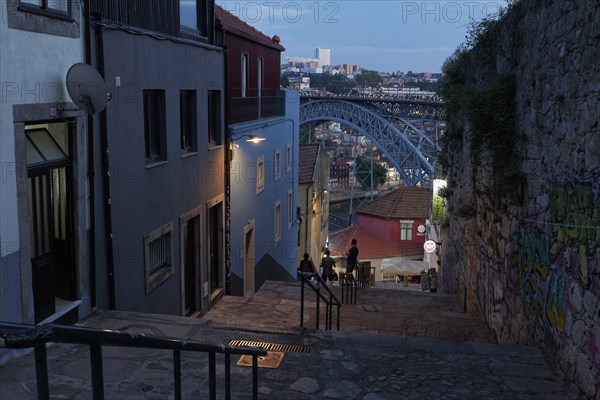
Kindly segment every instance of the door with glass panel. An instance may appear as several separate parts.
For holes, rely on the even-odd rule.
[[[32,277],[32,286],[34,301],[34,316],[36,324],[54,313],[58,307],[76,298],[76,278],[73,257],[72,211],[71,198],[72,181],[69,152],[68,127],[66,123],[29,125],[25,128],[28,170],[28,191]]]

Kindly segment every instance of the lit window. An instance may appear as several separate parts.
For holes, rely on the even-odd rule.
[[[414,221],[409,220],[405,221],[401,220],[400,223],[400,240],[405,241],[409,241],[413,239],[413,229]]]
[[[281,238],[281,203],[282,202],[278,201],[275,203],[274,216],[274,240],[275,242],[279,242]]]
[[[274,180],[276,180],[280,178],[281,172],[281,168],[280,163],[281,165],[281,153],[279,148],[276,148],[274,152]]]
[[[291,157],[291,146],[292,145],[288,144],[286,146],[286,170],[288,173],[291,169],[292,160]]]
[[[163,282],[167,280],[174,272],[173,259],[172,233],[173,227],[173,223],[168,223],[149,234],[144,237],[144,253],[145,273],[146,293],[150,292]]]
[[[257,158],[256,167],[256,192],[257,194],[263,191],[264,187],[264,156],[261,156]]]

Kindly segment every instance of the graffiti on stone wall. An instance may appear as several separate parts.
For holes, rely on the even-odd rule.
[[[462,251],[462,247],[456,245],[451,243],[449,243],[442,248],[442,255],[441,259],[442,263],[441,274],[441,281],[445,291],[462,295],[462,290],[465,284],[464,280],[466,276],[466,272],[465,268],[466,264],[465,258]]]
[[[539,339],[544,337],[550,331],[557,342],[564,331],[565,325],[565,278],[564,273],[551,266],[549,261],[548,246],[549,233],[536,226],[529,225],[521,228],[513,237],[513,253],[512,258],[514,281],[523,299],[524,309],[524,316],[532,323],[534,336]]]
[[[565,329],[565,302],[568,282],[576,280],[583,290],[600,291],[599,277],[600,243],[600,174],[585,179],[577,178],[551,185],[549,211],[537,221],[526,221],[513,236],[513,247],[512,261],[514,282],[522,296],[524,304],[524,314],[534,328],[534,336],[538,339],[542,339],[550,332],[557,343]]]
[[[475,293],[481,311],[490,327],[492,327],[497,334],[504,324],[504,288],[506,284],[502,270],[492,257],[488,255],[484,246],[480,246],[480,267],[477,271]]]
[[[563,183],[553,185],[550,195],[549,220],[552,231],[552,241],[549,248],[549,257],[552,264],[571,272],[585,290],[595,286],[598,291],[599,287],[598,279],[600,252],[600,173],[587,178],[574,178]]]

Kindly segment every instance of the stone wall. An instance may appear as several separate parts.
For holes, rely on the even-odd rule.
[[[478,162],[471,156],[472,132],[467,121],[464,138],[448,155],[449,164],[448,183],[450,194],[448,198],[449,226],[445,233],[441,267],[443,290],[465,296],[468,310],[482,317],[495,333],[500,343],[539,345],[555,365],[591,399],[598,400],[600,388],[600,48],[600,8],[597,1],[525,0],[513,8],[502,20],[495,59],[495,73],[513,76],[516,82],[516,130],[526,139],[517,145],[523,156],[524,185],[514,184],[518,202],[509,201],[510,193],[490,196],[489,183],[494,181],[494,171],[485,160],[485,149]],[[481,67],[471,53],[465,68],[483,85],[490,76],[489,68]],[[506,158],[506,166],[518,161]],[[463,212],[470,207],[472,212]]]

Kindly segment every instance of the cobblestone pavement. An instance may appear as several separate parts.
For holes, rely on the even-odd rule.
[[[451,297],[436,294],[370,289],[359,290],[357,305],[342,307],[340,331],[314,330],[314,308],[307,306],[306,329],[299,329],[299,283],[267,282],[253,298],[226,297],[201,319],[127,312],[99,311],[81,322],[85,326],[194,339],[225,344],[234,339],[308,346],[310,353],[285,352],[278,368],[259,368],[259,399],[333,399],[387,400],[396,399],[470,399],[577,400],[581,398],[575,389],[564,386],[560,377],[553,372],[537,348],[505,346],[490,343],[493,339],[479,331],[477,322],[460,312],[460,304]],[[106,399],[172,399],[173,364],[171,351],[103,347]],[[77,345],[51,345],[48,350],[51,396],[57,399],[90,399],[89,348]],[[35,399],[35,379],[32,353],[0,366],[0,400]],[[183,394],[185,399],[207,399],[207,357],[182,353]],[[251,399],[251,368],[236,365],[234,357],[232,368],[232,399]],[[217,379],[222,384],[223,370],[222,359],[217,357]],[[225,398],[220,385],[217,398]]]

